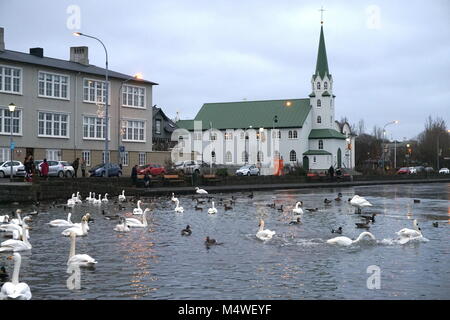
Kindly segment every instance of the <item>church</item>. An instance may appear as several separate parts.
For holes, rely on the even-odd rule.
[[[355,161],[354,136],[348,123],[341,123],[335,120],[335,96],[333,92],[333,78],[329,70],[322,22],[315,72],[311,79],[311,93],[308,98],[282,99],[274,100],[229,102],[223,103],[205,103],[193,120],[178,120],[174,139],[180,142],[172,153],[172,158],[176,160],[194,159],[216,164],[235,165],[254,164],[261,168],[261,174],[272,174],[276,159],[283,159],[284,165],[300,166],[311,172],[326,171],[332,166],[336,168],[353,168]]]

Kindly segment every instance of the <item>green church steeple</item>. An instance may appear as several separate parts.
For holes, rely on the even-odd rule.
[[[325,73],[329,75],[328,65],[327,58],[325,43],[323,31],[323,26],[321,26],[320,38],[319,43],[318,53],[316,67],[315,76],[319,76],[318,75],[322,78],[324,77]]]

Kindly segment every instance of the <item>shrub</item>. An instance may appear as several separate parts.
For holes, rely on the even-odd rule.
[[[218,168],[216,171],[216,175],[221,177],[225,177],[228,176],[228,172],[227,168]]]

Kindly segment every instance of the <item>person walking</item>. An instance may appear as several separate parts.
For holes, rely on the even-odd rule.
[[[79,165],[79,158],[76,158],[74,162],[73,161],[72,166],[74,169],[74,173],[73,178],[76,178],[77,177],[77,173]]]
[[[49,165],[47,161],[47,159],[44,159],[42,164],[41,165],[41,173],[42,177],[46,180],[48,180]]]
[[[81,160],[80,167],[82,174],[83,179],[86,175],[86,163],[84,159],[82,158]]]
[[[330,176],[331,181],[335,180],[334,179],[334,167],[331,165],[328,171]]]
[[[33,159],[32,155],[28,155],[25,159],[24,163],[25,171],[25,180],[26,182],[30,182],[32,179],[33,168],[34,162],[33,164]]]
[[[151,183],[151,179],[149,174],[148,171],[147,171],[144,176],[144,183],[145,187],[150,187]]]
[[[136,164],[132,169],[131,176],[133,184],[134,185],[136,186],[137,182],[137,170],[138,166]]]

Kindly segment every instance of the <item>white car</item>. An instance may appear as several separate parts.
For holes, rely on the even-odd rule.
[[[409,167],[409,173],[412,174],[417,174],[417,169],[414,167]]]
[[[260,173],[259,168],[258,168],[254,165],[247,165],[243,166],[236,171],[236,175],[243,175],[247,176],[254,175],[260,175]]]
[[[439,170],[439,174],[450,174],[450,170],[447,168],[442,168]]]
[[[11,168],[11,161],[7,161],[3,162],[0,162],[0,178],[4,178],[6,176],[10,176]],[[13,167],[13,176],[20,175],[24,176],[25,170],[24,165],[19,161],[12,161]]]

